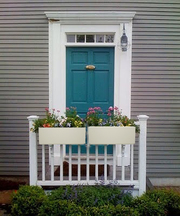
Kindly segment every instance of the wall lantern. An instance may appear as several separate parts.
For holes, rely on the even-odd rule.
[[[125,32],[125,24],[123,24],[123,35],[121,37],[121,47],[122,51],[127,51],[128,43],[128,38]]]

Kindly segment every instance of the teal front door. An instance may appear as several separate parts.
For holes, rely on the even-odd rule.
[[[110,107],[114,105],[114,48],[112,47],[68,47],[66,51],[66,106],[68,107],[72,106],[77,108],[78,113],[81,117],[85,117],[89,107],[101,107],[104,112]],[[93,65],[95,69],[88,69],[85,67],[89,65]],[[91,153],[95,152],[94,151],[94,147],[90,148]],[[109,147],[109,153],[113,150]]]

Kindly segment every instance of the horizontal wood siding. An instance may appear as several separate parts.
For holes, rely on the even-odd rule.
[[[44,14],[45,11],[127,11],[137,11],[133,23],[132,66],[132,117],[136,117],[139,114],[146,114],[150,116],[148,123],[147,166],[147,175],[150,177],[180,177],[180,108],[180,39],[180,19],[179,15],[180,9],[180,0],[129,0],[125,1],[121,0],[114,0],[110,1],[104,0],[65,0],[67,1],[55,0],[51,1],[47,0],[0,0],[0,93],[0,120],[1,124],[0,131],[0,175],[28,175],[28,123],[26,118],[28,115],[35,114],[42,116],[44,112],[44,108],[48,106],[48,22]]]
[[[133,117],[143,113],[150,116],[148,123],[147,152],[147,175],[150,177],[180,177],[180,111],[180,57],[180,27],[179,29],[180,20],[178,9],[180,12],[180,2],[174,1],[152,1],[150,8],[155,10],[151,11],[147,8],[144,8],[143,12],[138,10],[133,23],[133,42],[132,65],[132,113]]]

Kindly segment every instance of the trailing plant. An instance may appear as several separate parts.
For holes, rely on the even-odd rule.
[[[57,111],[54,109],[50,110],[47,108],[45,108],[46,115],[45,113],[45,115],[46,117],[42,119],[38,119],[34,121],[33,126],[30,130],[37,133],[39,127],[84,127],[85,125],[85,124],[82,118],[81,118],[77,115],[77,111],[75,107],[71,107],[69,108],[67,107],[66,109],[65,116],[60,116],[60,112],[58,109]]]
[[[106,114],[105,115],[100,107],[96,107],[92,108],[89,108],[86,116],[85,120],[88,126],[126,126],[132,126],[136,128],[136,132],[139,133],[140,131],[139,126],[134,123],[136,122],[132,119],[130,119],[126,116],[124,114],[123,116],[121,111],[119,111],[118,107],[109,107],[109,108],[106,112]]]
[[[84,121],[78,114],[77,116],[77,111],[75,107],[67,107],[66,109],[65,116],[60,116],[60,112],[58,109],[57,111],[54,109],[50,110],[47,108],[45,109],[46,113],[46,117],[42,119],[38,119],[34,121],[33,126],[30,130],[37,133],[39,127],[85,127],[85,123],[89,126],[133,126],[136,128],[136,132],[139,133],[139,126],[136,125],[134,120],[122,115],[122,114],[117,107],[111,107],[110,106],[105,115],[100,107],[89,108],[86,117]]]
[[[86,116],[85,120],[88,126],[100,126],[98,125],[103,124],[103,112],[101,108],[99,107],[95,107],[93,108],[89,108],[87,113]]]
[[[59,121],[59,126],[62,127],[84,127],[85,125],[84,120],[77,115],[77,111],[75,107],[67,107],[66,110],[66,115],[65,117],[63,116],[62,115]]]

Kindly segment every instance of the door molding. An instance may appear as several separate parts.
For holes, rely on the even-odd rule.
[[[66,105],[66,46],[73,45],[66,42],[66,33],[84,33],[82,34],[90,33],[114,33],[115,35],[114,43],[111,43],[111,46],[114,46],[114,106],[118,106],[122,111],[123,114],[130,117],[131,111],[131,71],[132,41],[132,20],[135,15],[135,12],[104,12],[100,11],[92,12],[85,12],[80,11],[76,12],[45,12],[46,15],[49,21],[49,108],[52,109],[53,108],[61,110],[61,114],[65,113]],[[119,46],[120,44],[120,39],[123,33],[123,26],[124,22],[126,27],[126,34],[128,38],[129,44],[128,50],[123,53]],[[119,148],[117,158],[117,162],[120,163],[120,150]],[[81,44],[81,46],[93,46],[95,45],[89,44]],[[102,46],[110,46],[107,44],[102,44]],[[128,157],[128,152],[124,155]],[[96,46],[100,46],[98,43]]]
[[[136,12],[125,12],[115,11],[111,12],[101,11],[80,11],[64,12],[60,12],[54,11],[56,12],[45,12],[46,17],[50,20],[53,21],[58,21],[62,24],[68,24],[66,25],[73,24],[77,25],[84,24],[91,24],[89,25],[96,24],[103,24],[101,25],[108,24],[118,24],[126,22],[131,22],[134,17]]]

